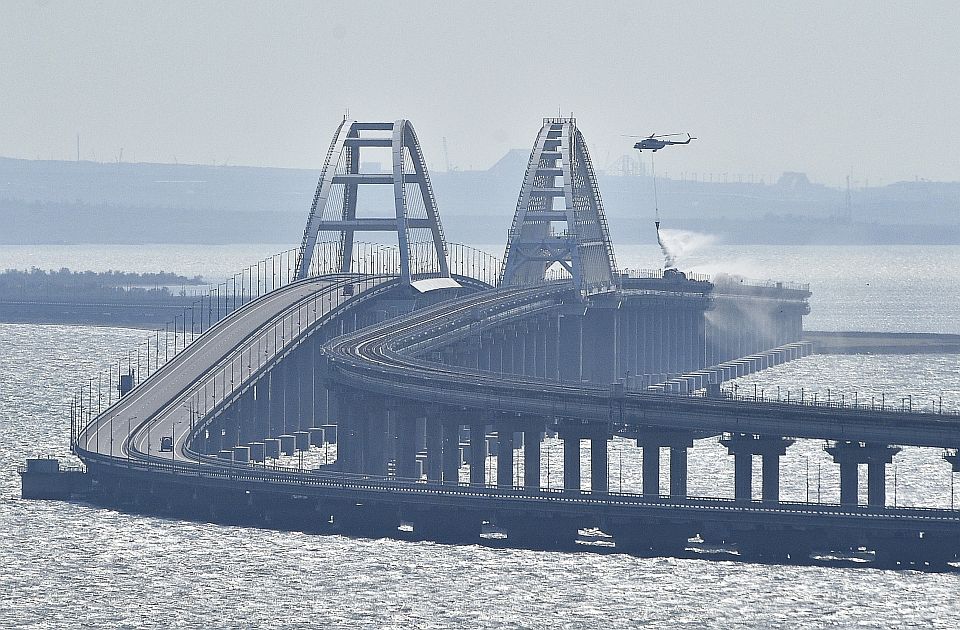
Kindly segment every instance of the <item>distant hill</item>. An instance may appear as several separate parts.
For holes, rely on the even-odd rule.
[[[298,242],[320,172],[313,170],[226,166],[38,161],[0,158],[0,244],[91,242],[128,243],[190,242],[197,243]],[[786,173],[775,183],[717,182],[658,179],[660,218],[672,227],[708,232],[727,242],[800,243],[960,243],[960,183],[903,182],[881,187],[853,189],[847,205],[846,191],[809,182],[802,173]],[[503,242],[510,225],[527,160],[527,150],[512,150],[488,170],[430,173],[449,240],[462,242]],[[652,242],[653,198],[652,179],[643,174],[598,173],[601,192],[615,241],[623,243]]]

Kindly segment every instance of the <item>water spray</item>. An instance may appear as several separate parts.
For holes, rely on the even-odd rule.
[[[655,171],[655,160],[651,155],[651,175],[653,179],[653,184],[655,203],[655,225],[658,244],[664,256],[664,270],[676,269],[676,256],[668,249],[663,240],[660,231],[660,224],[657,183]]]

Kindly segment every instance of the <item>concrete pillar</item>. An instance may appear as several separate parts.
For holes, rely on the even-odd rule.
[[[268,438],[263,441],[264,447],[265,457],[273,459],[279,458],[281,452],[280,447],[280,440],[277,438]]]
[[[416,446],[415,442],[416,418],[411,407],[401,403],[388,409],[388,413],[394,414],[396,430],[395,436],[396,440],[396,477],[406,479],[416,479]]]
[[[485,468],[487,451],[486,440],[486,428],[484,422],[474,422],[470,424],[470,483],[482,485],[486,483],[486,477]]]
[[[885,507],[885,467],[901,449],[897,447],[881,444],[850,441],[842,441],[828,445],[825,449],[840,466],[840,483],[841,505],[855,505],[859,504],[858,489],[859,474],[858,467],[861,463],[867,464],[868,505],[872,507]]]
[[[558,369],[560,381],[579,383],[583,379],[582,359],[583,329],[583,316],[575,313],[566,313],[559,318],[558,333]]]
[[[278,437],[280,445],[280,449],[283,454],[290,456],[295,454],[296,448],[296,437],[291,434],[283,434]]]
[[[461,460],[459,442],[459,435],[460,429],[459,420],[454,418],[445,418],[442,424],[442,447],[443,451],[442,460],[442,480],[446,483],[459,483],[459,472]]]
[[[687,496],[688,460],[688,448],[685,446],[672,446],[670,449],[670,496],[676,498],[682,498]]]
[[[262,377],[254,384],[254,434],[256,438],[261,439],[269,435],[269,377]]]
[[[591,492],[607,493],[609,489],[608,464],[608,445],[607,438],[604,434],[603,436],[593,436],[591,439]]]
[[[284,393],[283,380],[285,368],[284,363],[278,363],[269,372],[269,416],[268,421],[269,429],[267,435],[274,436],[285,433],[283,406]]]
[[[660,461],[660,445],[643,445],[642,472],[642,492],[645,497],[660,497],[659,479]]]
[[[539,428],[528,429],[524,430],[524,486],[528,489],[540,489],[540,451],[542,432]]]
[[[361,471],[376,476],[388,476],[389,443],[392,436],[388,429],[388,422],[386,408],[382,399],[375,397],[369,399],[361,406],[360,441],[359,446],[361,454]]]
[[[308,431],[297,431],[293,433],[295,440],[296,449],[301,451],[305,451],[309,450],[310,444],[310,435]]]
[[[750,434],[729,434],[720,441],[734,457],[735,475],[735,500],[752,500],[752,457],[759,454],[762,458],[762,480],[761,489],[763,502],[779,502],[779,457],[785,454],[786,449],[793,444],[793,440],[776,436],[765,436]]]
[[[775,454],[766,453],[762,455],[762,480],[761,484],[762,490],[762,496],[764,501],[779,502],[779,488],[780,454]]]
[[[538,357],[537,348],[538,328],[536,322],[530,322],[524,328],[522,333],[523,347],[523,374],[529,376],[536,376],[538,373]]]
[[[532,337],[533,343],[534,367],[532,374],[539,378],[547,378],[546,357],[546,344],[545,325],[542,321],[538,321],[531,329],[529,333]]]
[[[314,425],[314,365],[312,358],[313,342],[307,339],[300,347],[297,352],[297,364],[298,404],[298,430],[305,430]]]
[[[616,379],[615,371],[617,363],[617,309],[604,306],[590,307],[583,318],[582,333],[582,345],[584,372],[582,378],[591,382],[603,385],[608,385]]]
[[[886,463],[882,461],[870,461],[868,464],[868,506],[881,507],[885,506],[886,497],[885,488],[885,469]]]
[[[497,428],[498,447],[497,456],[497,485],[504,487],[512,487],[514,484],[514,472],[513,465],[514,461],[513,436],[513,428],[512,424],[504,422],[499,424]]]
[[[441,420],[436,409],[429,409],[426,419],[425,434],[427,457],[427,466],[426,475],[428,480],[436,482],[442,480],[443,464],[443,436],[441,432]]]
[[[858,486],[859,478],[858,463],[852,461],[844,461],[839,464],[840,470],[840,503],[844,505],[856,505],[859,503],[858,494]]]
[[[299,368],[301,352],[298,348],[281,360],[281,364],[286,364],[283,374],[284,387],[283,391],[284,401],[283,407],[284,421],[284,433],[292,433],[300,429],[299,390]]]
[[[558,330],[559,326],[559,317],[555,316],[547,320],[544,325],[542,333],[544,352],[544,375],[546,379],[555,381],[560,380],[558,359],[559,341],[560,338]]]
[[[256,437],[254,433],[254,424],[253,420],[254,410],[253,387],[239,395],[233,405],[236,409],[235,415],[237,419],[239,436],[238,437],[238,444],[244,444],[250,442]]]
[[[748,452],[734,454],[735,486],[735,500],[741,500],[748,501],[752,499],[752,462],[753,454]]]
[[[561,436],[563,444],[563,485],[566,490],[579,490],[581,485],[580,482],[581,477],[580,462],[580,437],[577,435],[571,436]]]

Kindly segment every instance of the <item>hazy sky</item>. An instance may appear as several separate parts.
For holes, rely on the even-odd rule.
[[[574,112],[599,168],[632,149],[628,135],[688,131],[701,138],[693,144],[657,154],[657,172],[752,174],[770,179],[784,170],[806,171],[812,179],[837,186],[845,174],[876,184],[905,179],[960,180],[960,3],[951,0],[923,2],[471,2],[27,2],[3,0],[0,9],[0,156],[74,159],[79,131],[83,159],[115,160],[122,146],[124,161],[199,162],[320,168],[330,137],[347,107],[355,119],[412,119],[431,165],[443,165],[442,138],[447,137],[451,162],[461,168],[486,168],[510,148],[530,148],[544,116]]]

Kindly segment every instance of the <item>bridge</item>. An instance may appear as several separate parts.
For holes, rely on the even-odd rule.
[[[800,339],[810,290],[802,285],[711,280],[675,270],[619,271],[585,141],[572,118],[545,119],[530,155],[504,260],[446,241],[419,143],[410,122],[342,122],[329,148],[300,248],[260,261],[196,302],[169,326],[84,385],[71,404],[71,444],[93,481],[90,497],[104,503],[222,522],[469,543],[493,540],[530,548],[573,549],[582,530],[594,528],[620,553],[684,555],[691,540],[728,546],[745,559],[800,562],[867,552],[877,566],[944,567],[960,553],[960,510],[887,506],[885,470],[902,446],[960,447],[960,416],[936,411],[922,413],[880,404],[730,395],[721,382],[803,356],[810,350]],[[823,440],[841,472],[839,504],[780,501],[780,459],[797,438]],[[734,460],[734,499],[688,496],[687,455],[695,439],[718,435]],[[642,493],[610,490],[608,443],[615,435],[632,439],[642,451]],[[543,486],[541,445],[546,434],[563,441],[562,487]],[[389,154],[390,173],[364,173],[360,154],[379,151]],[[396,246],[357,241],[357,232],[395,233]],[[669,482],[660,487],[661,450],[669,452]],[[860,464],[866,464],[867,502],[858,497]],[[760,457],[761,488],[752,488],[754,456]],[[581,468],[583,441],[588,443],[589,476]],[[373,215],[363,195],[382,202]],[[944,456],[958,470],[956,449]],[[492,454],[496,473],[485,470]]]

